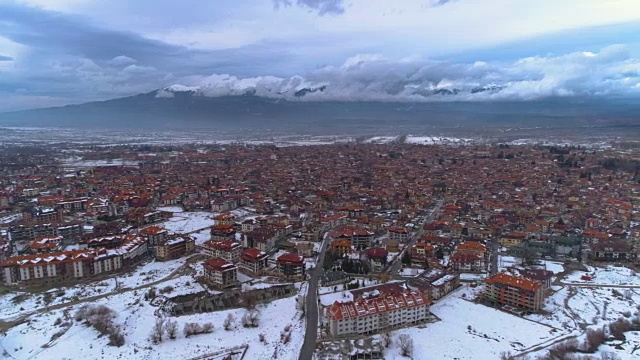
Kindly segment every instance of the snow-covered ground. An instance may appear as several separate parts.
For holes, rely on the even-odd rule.
[[[67,169],[82,168],[104,166],[138,166],[139,163],[136,161],[125,160],[121,159],[105,160],[84,160],[79,157],[73,157],[62,160],[63,166]]]
[[[409,135],[406,139],[406,143],[413,144],[422,144],[426,145],[441,144],[465,144],[470,143],[474,140],[463,138],[446,137],[440,136],[419,136]]]
[[[563,282],[568,283],[595,284],[600,285],[640,285],[640,276],[633,270],[623,267],[610,266],[602,267],[597,267],[587,266],[588,270],[587,272],[574,272],[566,276]],[[580,278],[584,275],[591,276],[592,280],[583,280]]]
[[[384,144],[389,143],[397,139],[399,137],[397,136],[376,136],[368,139],[363,142],[365,143],[380,144]]]
[[[431,312],[442,320],[422,327],[408,328],[394,331],[392,335],[396,340],[400,334],[407,334],[413,339],[414,349],[414,359],[434,359],[434,353],[440,359],[453,359],[494,360],[499,358],[501,352],[511,351],[516,352],[549,340],[553,338],[550,327],[527,320],[486,306],[473,303],[461,297],[466,291],[464,287],[438,302],[431,307]],[[401,358],[397,342],[395,340],[390,349],[385,353],[385,357],[390,359]]]
[[[618,289],[608,288],[563,286],[564,287],[546,299],[544,310],[549,314],[541,314],[527,315],[528,319],[541,322],[560,329],[559,335],[568,334],[579,335],[578,342],[584,341],[584,331],[582,327],[587,326],[591,328],[600,328],[623,317],[631,316],[637,312],[640,299],[640,292],[636,289]],[[640,346],[640,337],[638,332],[625,333],[627,339],[624,345],[619,341],[611,342],[607,345],[602,345],[599,349],[600,353],[608,352],[617,355],[617,359],[633,359],[638,358],[638,354],[631,354],[635,345]],[[547,349],[530,354],[534,357],[544,355]],[[617,348],[609,345],[614,344],[622,345]],[[591,358],[585,355],[584,359]],[[582,359],[580,356],[575,359]]]
[[[156,288],[166,296],[171,297],[182,295],[191,294],[200,292],[205,291],[212,293],[218,293],[220,292],[211,291],[205,288],[192,277],[193,276],[185,275],[176,278],[165,281],[157,285]],[[172,288],[172,290],[164,292],[165,290],[169,290],[168,287]]]
[[[125,344],[121,347],[107,346],[108,338],[100,336],[95,330],[73,320],[70,329],[51,342],[51,336],[63,328],[54,324],[57,318],[63,318],[63,310],[58,310],[31,318],[28,322],[10,329],[5,336],[0,338],[0,349],[7,358],[48,360],[75,359],[186,359],[245,344],[250,344],[245,359],[297,359],[304,337],[304,322],[301,318],[301,313],[297,309],[295,296],[256,306],[260,314],[259,328],[244,328],[240,321],[246,310],[238,309],[209,313],[204,313],[173,318],[178,324],[178,338],[173,340],[166,339],[157,345],[150,342],[149,335],[156,318],[154,314],[157,309],[144,300],[140,293],[136,298],[130,293],[111,296],[96,303],[106,305],[115,311],[117,315],[114,322],[122,326],[125,336]],[[215,328],[213,333],[193,336],[186,338],[181,332],[186,322],[213,323]],[[226,332],[221,325],[230,313],[236,318],[234,329]],[[281,339],[281,334],[290,323],[290,341],[285,344]],[[79,306],[74,306],[69,313],[73,317]],[[259,342],[259,334],[264,334],[265,342]]]
[[[157,210],[164,211],[166,211],[174,213],[183,213],[184,211],[182,207],[178,206],[166,206],[162,207],[158,207]]]
[[[117,280],[120,288],[133,288],[147,284],[164,278],[168,276],[177,269],[185,264],[186,258],[176,259],[162,262],[153,260],[139,267],[131,273],[121,275],[117,277]]]
[[[201,245],[211,239],[211,233],[209,228],[207,228],[200,231],[192,233],[189,235],[194,239],[196,246]]]
[[[120,274],[119,276],[71,286],[51,289],[46,292],[50,294],[13,291],[0,296],[0,319],[9,319],[38,310],[45,306],[52,306],[85,299],[113,292],[122,289],[139,287],[164,278],[184,264],[186,259],[182,258],[165,262],[153,261],[143,264],[132,272]],[[47,304],[44,298],[51,298]]]
[[[487,276],[487,274],[483,273],[461,273],[460,275],[460,279],[464,281],[477,281],[484,280]]]
[[[400,275],[406,277],[412,277],[417,276],[426,270],[422,269],[423,268],[402,268]]]
[[[336,292],[320,295],[320,301],[323,306],[329,306],[336,301],[341,302],[347,302],[353,300],[353,297],[350,291],[346,290],[340,290]]]
[[[168,230],[177,233],[191,233],[214,225],[214,221],[213,219],[218,213],[204,212],[183,212],[176,214],[168,220],[159,224]]]

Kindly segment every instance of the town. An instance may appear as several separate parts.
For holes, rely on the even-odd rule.
[[[4,357],[16,359],[61,359],[59,349],[73,346],[75,359],[139,359],[180,357],[186,359],[568,359],[579,353],[582,359],[628,359],[640,355],[640,278],[636,273],[640,260],[640,150],[631,146],[598,147],[496,143],[415,144],[398,137],[308,146],[277,146],[270,144],[99,145],[95,144],[3,145],[0,149],[0,314],[0,349]]]

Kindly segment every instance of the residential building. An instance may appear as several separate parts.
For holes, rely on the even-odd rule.
[[[356,335],[365,335],[410,325],[422,323],[429,319],[429,307],[431,303],[428,297],[417,291],[405,291],[398,293],[377,293],[373,292],[367,296],[359,298],[354,301],[342,302],[337,301],[326,309],[326,315],[328,320],[329,332],[336,337]]]
[[[204,279],[215,287],[221,289],[231,287],[237,285],[237,266],[234,264],[222,258],[213,258],[203,262],[204,274]]]
[[[545,294],[543,285],[537,281],[523,277],[511,275],[504,273],[498,273],[485,279],[485,288],[483,297],[492,304],[507,305],[530,312],[537,312],[542,308],[544,301]]]
[[[362,250],[371,247],[374,237],[374,233],[363,226],[357,225],[343,225],[329,232],[329,236],[334,240],[349,240],[352,247],[358,250]]]
[[[622,240],[600,240],[590,246],[591,250],[589,254],[590,259],[598,261],[617,261],[622,262],[635,260],[637,256],[631,244]]]
[[[409,237],[409,232],[407,228],[405,227],[390,227],[388,230],[388,234],[390,239],[398,241],[401,243],[405,243],[408,241]]]
[[[155,249],[155,255],[156,259],[163,261],[179,258],[185,255],[193,252],[195,247],[195,243],[193,239],[187,236],[176,236],[176,237],[165,239],[156,244]]]
[[[372,272],[380,272],[386,267],[387,263],[388,251],[382,248],[370,248],[365,251]]]
[[[211,240],[204,243],[200,246],[200,251],[206,256],[210,258],[221,258],[234,263],[238,262],[242,248],[240,243],[231,240],[217,241]]]
[[[260,275],[267,266],[268,262],[268,255],[263,251],[254,248],[250,248],[242,251],[240,255],[239,267],[241,271],[249,275],[253,276]]]
[[[276,260],[278,272],[283,276],[287,278],[303,278],[305,273],[305,268],[304,261],[302,257],[296,254],[291,253],[287,253],[280,256]]]

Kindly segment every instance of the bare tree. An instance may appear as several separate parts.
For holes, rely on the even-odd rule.
[[[248,310],[243,316],[241,320],[244,327],[258,327],[259,323],[259,315],[258,311],[254,310]]]
[[[381,336],[381,343],[384,348],[389,348],[392,342],[392,340],[391,336],[389,332],[383,332]]]
[[[175,339],[176,337],[178,326],[177,322],[169,319],[165,322],[164,326],[167,334],[167,336],[171,339]]]
[[[409,335],[405,334],[401,334],[398,338],[398,342],[401,352],[402,356],[411,357],[413,352],[413,341],[411,337]]]
[[[226,331],[228,331],[232,329],[234,325],[235,321],[233,314],[229,313],[225,319],[223,323],[223,326]]]
[[[153,327],[150,335],[150,339],[153,343],[157,343],[162,342],[165,329],[164,326],[164,320],[162,317],[158,317],[160,318],[157,318]]]
[[[259,321],[260,315],[258,311],[257,310],[253,310],[249,312],[249,321],[251,326],[254,327],[258,327],[259,325]]]

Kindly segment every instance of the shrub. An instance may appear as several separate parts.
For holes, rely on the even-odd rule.
[[[228,331],[232,329],[234,325],[235,321],[235,319],[234,317],[230,312],[225,319],[223,323],[223,326],[226,331]]]
[[[258,327],[259,325],[259,314],[257,310],[249,310],[243,315],[242,319],[242,323],[244,327]]]
[[[598,347],[604,343],[606,338],[605,334],[603,329],[589,329],[586,334],[585,347],[585,351],[592,353],[597,351]]]
[[[549,351],[549,355],[551,359],[566,359],[569,354],[577,351],[579,347],[578,341],[575,339],[571,339],[558,344],[552,347]]]
[[[116,314],[113,310],[103,305],[84,305],[79,308],[75,315],[75,321],[85,321],[86,326],[91,326],[95,329],[102,335],[107,335],[110,341],[109,341],[108,345],[113,346],[121,346],[126,342],[121,328],[113,323],[113,319],[115,318]]]
[[[618,319],[618,320],[609,324],[609,331],[612,336],[617,340],[624,341],[626,338],[624,333],[631,330],[631,323],[625,319]]]
[[[190,322],[192,323],[185,323],[183,330],[185,337],[189,337],[193,335],[196,335],[205,333],[209,333],[213,332],[214,328],[213,324],[209,322],[202,325],[201,325],[197,323]]]

